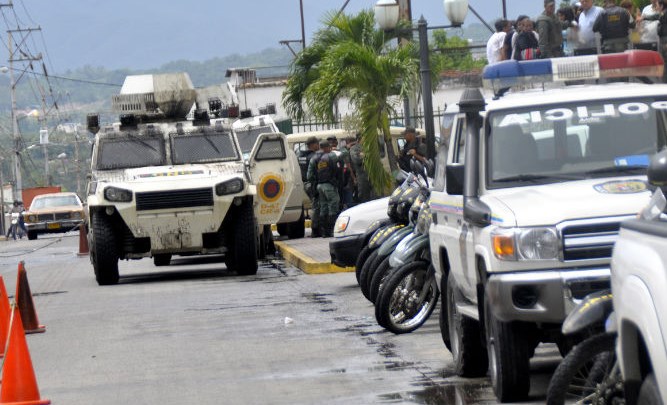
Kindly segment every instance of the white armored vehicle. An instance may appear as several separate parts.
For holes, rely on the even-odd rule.
[[[172,74],[127,76],[120,94],[113,97],[113,108],[120,113],[120,122],[100,129],[98,115],[88,115],[88,128],[96,134],[92,157],[92,177],[88,187],[89,235],[90,256],[99,285],[115,284],[119,281],[118,259],[138,259],[152,256],[156,266],[169,265],[172,255],[223,254],[227,268],[243,275],[256,274],[257,259],[265,253],[271,235],[262,235],[264,225],[298,218],[300,211],[293,213],[284,211],[295,188],[294,179],[298,177],[284,134],[277,132],[274,125],[257,134],[245,157],[233,128],[234,117],[224,113],[238,108],[230,94],[219,86],[220,96],[213,96],[209,88],[206,92],[195,90],[187,73]],[[271,122],[267,115],[262,121]]]

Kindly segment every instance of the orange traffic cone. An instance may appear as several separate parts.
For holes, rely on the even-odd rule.
[[[25,325],[25,333],[38,333],[45,332],[45,326],[39,324],[32,297],[31,291],[29,286],[26,272],[23,261],[20,261],[18,267],[17,282],[15,299],[18,305],[23,324]]]
[[[6,343],[9,332],[11,309],[10,310],[9,298],[7,294],[3,278],[0,275],[0,357],[4,356],[5,348]]]
[[[79,225],[79,251],[77,255],[81,257],[81,256],[85,256],[89,254],[89,249],[86,232],[85,230],[85,226],[83,223]]]
[[[35,404],[49,404],[52,402],[47,399],[40,399],[40,395],[21,320],[20,313],[15,305],[10,316],[10,332],[6,347],[6,353],[2,369],[2,383],[0,386],[0,404],[30,405]]]

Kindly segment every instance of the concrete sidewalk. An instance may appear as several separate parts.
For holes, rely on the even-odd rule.
[[[334,265],[331,261],[329,250],[329,242],[334,238],[310,238],[310,230],[308,227],[305,238],[277,240],[275,242],[276,247],[280,252],[285,261],[291,264],[306,273],[311,274],[320,274],[342,272],[351,272],[355,271],[355,267],[341,267]]]

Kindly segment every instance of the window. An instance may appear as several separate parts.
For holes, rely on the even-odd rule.
[[[202,128],[200,131],[182,135],[170,134],[172,147],[171,156],[174,164],[216,162],[239,159],[231,133],[209,128]]]
[[[158,135],[150,137],[143,136],[139,137],[133,133],[123,133],[123,136],[100,139],[96,164],[96,170],[110,170],[150,166],[166,165],[166,158],[164,142],[162,135]]]
[[[666,145],[667,100],[640,98],[596,101],[583,101],[574,103],[529,107],[524,109],[491,112],[487,121],[487,178],[490,189],[525,184],[548,183],[594,177],[616,176],[620,174],[645,174],[650,156]]]

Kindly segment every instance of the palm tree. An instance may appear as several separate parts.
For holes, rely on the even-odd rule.
[[[375,28],[374,14],[369,9],[354,16],[329,13],[324,20],[325,27],[317,32],[311,45],[300,52],[290,66],[290,74],[283,96],[283,103],[289,115],[298,120],[304,119],[307,112],[318,119],[334,121],[334,105],[341,96],[348,97],[351,104],[355,106],[361,122],[361,141],[364,154],[364,164],[374,189],[380,194],[385,194],[391,188],[391,176],[384,169],[381,163],[379,147],[380,135],[384,138],[391,171],[397,171],[397,166],[389,129],[389,117],[394,111],[394,106],[389,100],[390,96],[395,95],[403,97],[412,92],[418,82],[419,71],[415,47],[411,44],[399,47],[388,47],[388,41],[406,32],[404,22],[392,33],[386,33]]]

